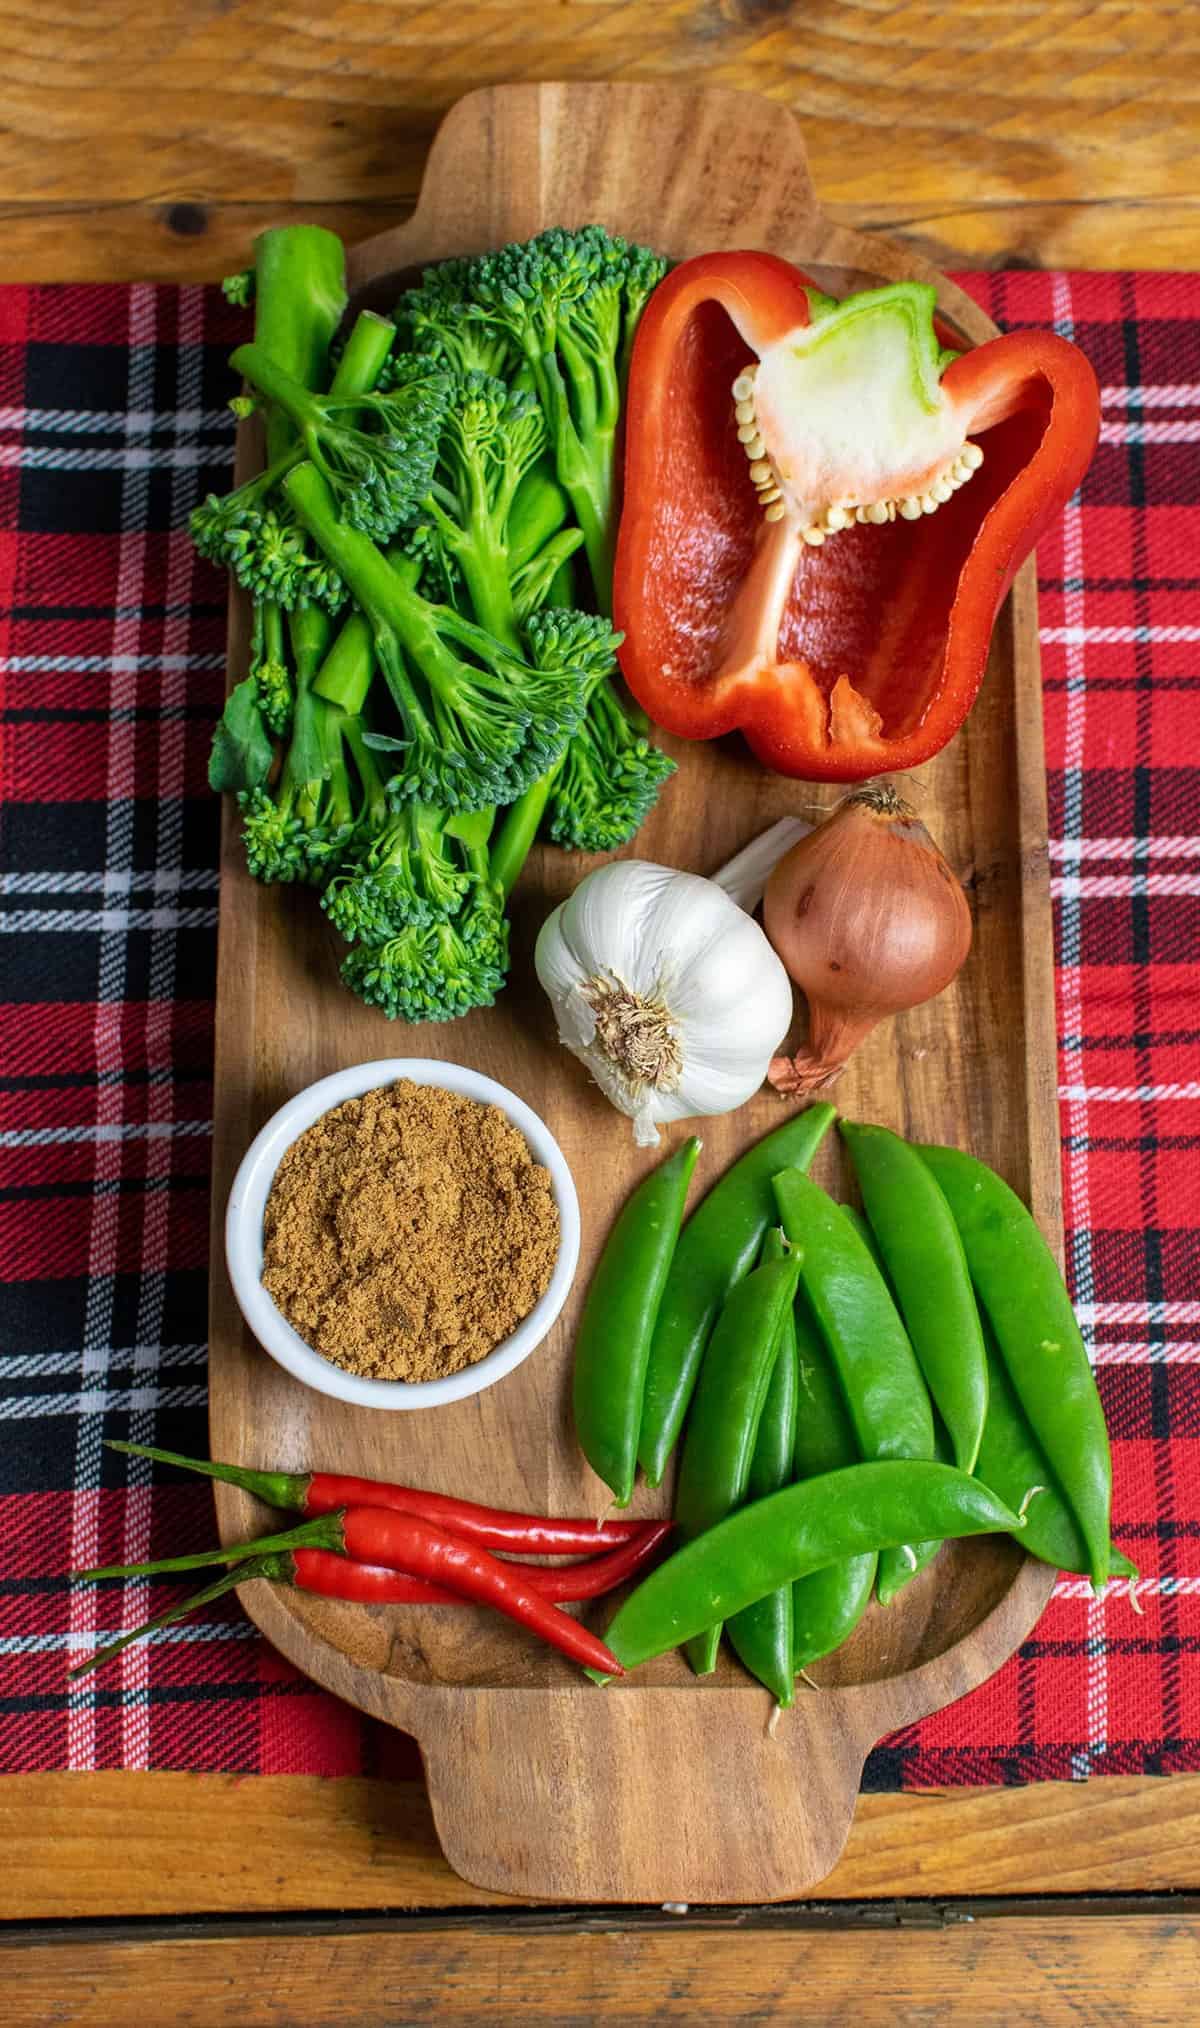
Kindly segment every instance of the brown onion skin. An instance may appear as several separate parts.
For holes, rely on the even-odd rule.
[[[791,849],[772,871],[764,895],[763,920],[770,942],[809,1003],[809,1044],[793,1058],[776,1057],[767,1073],[773,1086],[787,1096],[804,1096],[835,1079],[851,1053],[880,1020],[930,1000],[953,980],[969,952],[972,934],[971,914],[963,889],[924,826],[888,784],[870,784],[842,802],[832,815]]]

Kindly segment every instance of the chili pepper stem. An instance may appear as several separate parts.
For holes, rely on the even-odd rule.
[[[196,1459],[164,1449],[120,1440],[107,1440],[106,1447],[117,1452],[171,1465],[246,1490],[276,1508],[303,1510],[310,1475],[261,1471],[232,1464]]]
[[[72,1573],[75,1581],[97,1581],[109,1578],[157,1575],[202,1568],[218,1563],[243,1564],[248,1560],[307,1547],[328,1549],[344,1555],[341,1514],[335,1513],[314,1518],[289,1531],[260,1538],[249,1543],[216,1548],[183,1556],[120,1566],[106,1566]],[[234,1581],[243,1582],[244,1574]]]
[[[130,1630],[116,1640],[95,1651],[88,1659],[68,1671],[68,1680],[73,1681],[105,1664],[141,1638],[176,1622],[192,1612],[222,1596],[252,1576],[285,1576],[283,1557],[264,1556],[223,1575],[184,1601]]]

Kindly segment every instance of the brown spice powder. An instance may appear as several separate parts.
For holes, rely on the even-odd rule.
[[[416,1382],[449,1375],[482,1359],[526,1317],[549,1284],[560,1242],[560,1222],[547,1169],[535,1163],[525,1139],[498,1108],[434,1087],[402,1080],[336,1106],[304,1132],[281,1159],[265,1210],[263,1286],[307,1344],[345,1370],[374,1378]]]

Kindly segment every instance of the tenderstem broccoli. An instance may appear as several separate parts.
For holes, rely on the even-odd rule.
[[[598,615],[608,614],[614,527],[613,469],[625,372],[637,319],[665,264],[592,226],[434,268],[398,304],[395,325],[366,311],[354,323],[330,378],[330,355],[346,302],[340,244],[320,229],[289,228],[258,240],[254,272],[235,281],[229,299],[254,306],[254,339],[232,358],[265,422],[266,469],[222,500],[207,499],[192,518],[197,547],[229,568],[255,599],[248,674],[231,692],[211,750],[210,781],[240,802],[248,864],[258,879],[312,882],[347,946],[341,975],[366,1002],[394,1018],[442,1020],[490,1003],[505,980],[508,932],[504,903],[542,823],[556,843],[605,850],[631,837],[672,766],[627,713],[612,682],[618,638],[605,617],[576,610],[574,568],[584,550]]]
[[[529,637],[534,658],[531,662],[447,604],[426,599],[416,588],[421,562],[400,551],[385,556],[368,537],[338,518],[334,498],[319,471],[306,463],[290,474],[283,489],[297,516],[341,574],[370,627],[375,657],[403,727],[401,740],[387,740],[389,749],[403,754],[403,771],[392,778],[394,793],[454,810],[473,810],[511,801],[559,757],[585,709],[588,672],[580,656],[595,654],[594,628],[584,627],[569,634],[531,620]],[[598,622],[606,641],[611,632]]]
[[[446,377],[420,360],[410,362],[408,374],[394,378],[390,391],[315,394],[291,377],[257,341],[234,351],[231,364],[270,406],[269,412],[283,413],[298,434],[305,456],[330,486],[340,517],[352,528],[385,542],[404,525],[414,520],[432,479],[447,390]]]
[[[556,229],[461,265],[447,282],[441,315],[449,323],[452,295],[457,290],[456,323],[476,323],[507,337],[515,355],[527,365],[546,418],[557,475],[570,498],[583,535],[596,602],[603,611],[611,610],[612,565],[616,530],[614,473],[623,376],[635,328],[648,295],[665,271],[666,263],[650,251],[590,226],[574,232]]]
[[[210,560],[230,568],[239,583],[255,597],[289,608],[302,598],[320,603],[335,613],[345,601],[345,588],[337,573],[307,540],[279,492],[284,478],[307,456],[307,446],[296,434],[290,419],[272,409],[268,412],[267,437],[281,446],[278,455],[258,474],[224,497],[209,495],[193,512],[190,529],[197,548]],[[347,402],[346,419],[354,421],[358,406],[352,398],[371,394],[388,357],[397,327],[367,310],[357,318],[334,375],[330,397]]]

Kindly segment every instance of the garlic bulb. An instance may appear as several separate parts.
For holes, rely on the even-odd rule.
[[[547,919],[537,941],[535,960],[538,977],[554,1005],[561,1042],[583,1061],[614,1106],[632,1118],[638,1145],[657,1143],[659,1123],[729,1111],[741,1105],[758,1089],[792,1018],[792,987],[785,968],[756,922],[712,880],[644,862],[619,860],[593,871]]]

